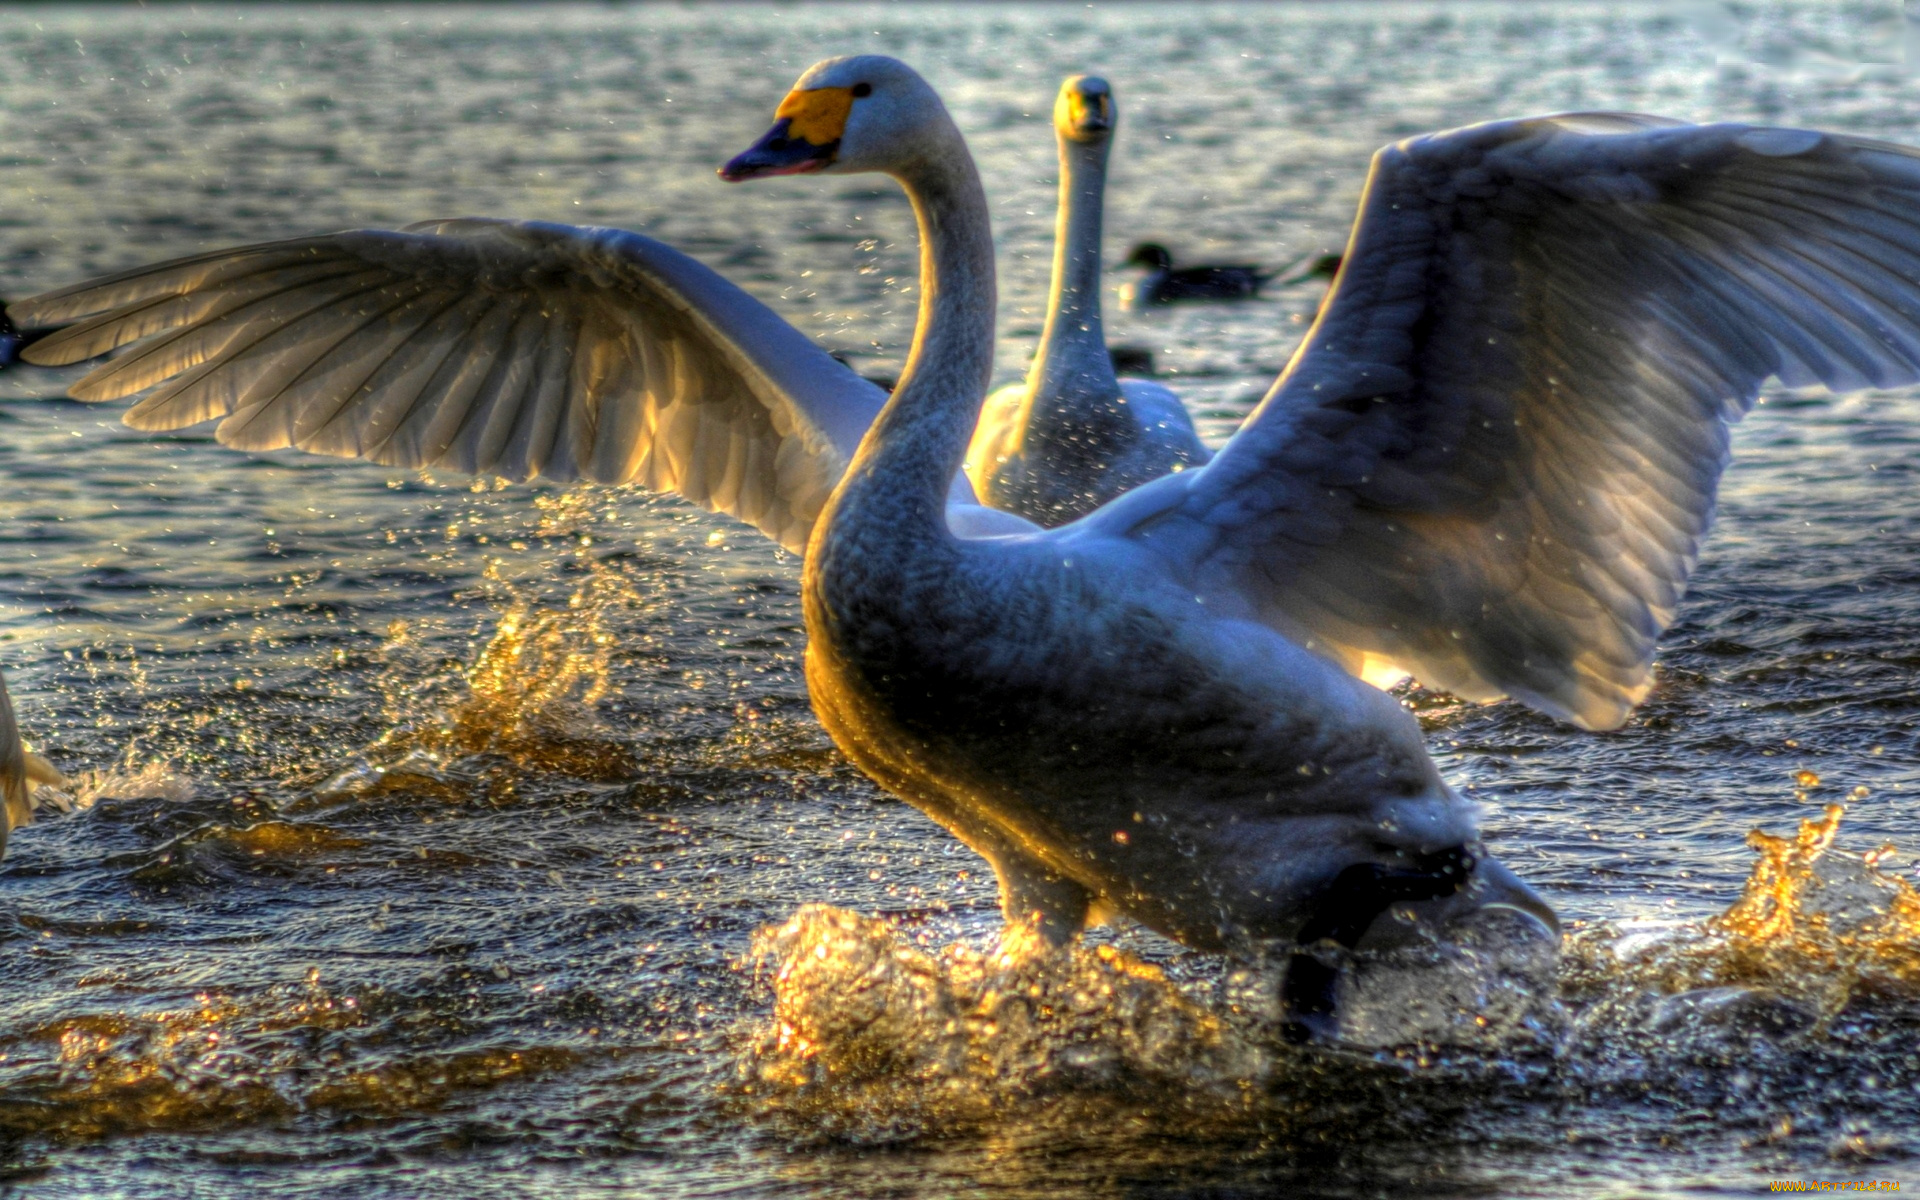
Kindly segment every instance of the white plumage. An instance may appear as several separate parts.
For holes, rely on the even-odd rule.
[[[507,477],[643,484],[741,518],[792,550],[800,550],[824,501],[886,397],[759,303],[694,260],[640,234],[530,222],[453,220],[422,223],[400,231],[355,231],[198,255],[44,295],[10,309],[23,323],[46,324],[86,317],[30,348],[33,362],[73,363],[149,337],[72,387],[75,398],[107,401],[161,385],[127,413],[128,425],[158,432],[218,419],[221,443],[249,451],[292,447],[407,467],[437,467]]]
[[[9,693],[4,678],[0,676],[0,855],[4,853],[9,836],[13,830],[32,823],[34,817],[33,790],[39,785],[62,787],[70,785],[67,778],[42,757],[27,751],[20,734]]]
[[[817,713],[850,757],[994,862],[1007,914],[1067,937],[1096,900],[1196,945],[1232,948],[1316,930],[1351,944],[1396,899],[1438,918],[1494,903],[1551,915],[1478,845],[1472,811],[1439,777],[1408,711],[1353,673],[1393,665],[1479,700],[1507,695],[1591,729],[1617,726],[1648,687],[1650,658],[1699,552],[1734,421],[1769,377],[1839,389],[1909,384],[1920,376],[1920,155],[1842,135],[1600,114],[1498,122],[1399,142],[1377,155],[1335,291],[1269,396],[1210,464],[1152,481],[1063,528],[969,541],[949,529],[947,497],[992,370],[993,264],[985,201],[963,140],[934,93],[902,63],[863,56],[821,63],[802,76],[769,136],[726,168],[730,179],[821,170],[889,172],[912,197],[923,238],[922,315],[904,377],[876,421],[806,340],[690,260],[634,235],[527,224],[444,223],[401,234],[350,234],[207,256],[37,298],[16,319],[91,318],[28,353],[82,355],[158,333],[149,346],[83,380],[75,394],[104,400],[179,376],[129,416],[156,428],[222,415],[221,439],[248,448],[293,444],[396,463],[649,482],[741,516],[793,547],[805,542],[809,678]]]
[[[985,401],[968,450],[965,469],[983,503],[1052,527],[1087,514],[1110,499],[1160,476],[1204,463],[1209,456],[1177,394],[1149,380],[1117,379],[1103,331],[1101,297],[1101,233],[1108,155],[1118,120],[1117,106],[1107,81],[1079,74],[1062,82],[1053,112],[1062,175],[1047,320],[1026,381],[995,390]]]

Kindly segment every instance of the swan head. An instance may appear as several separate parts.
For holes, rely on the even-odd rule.
[[[1117,124],[1117,113],[1111,88],[1103,78],[1089,75],[1069,76],[1062,84],[1056,98],[1053,118],[1056,131],[1061,138],[1084,144],[1100,143],[1111,137]]]
[[[755,144],[719,169],[720,178],[733,182],[769,176],[824,172],[850,173],[872,171],[892,174],[926,153],[930,135],[953,126],[937,94],[918,73],[897,59],[872,54],[824,60],[807,69],[777,108],[773,127]]]

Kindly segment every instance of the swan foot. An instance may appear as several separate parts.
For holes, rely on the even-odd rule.
[[[1034,863],[1009,856],[1000,856],[992,859],[998,879],[1003,920],[1010,931],[1022,927],[1030,929],[1046,947],[1056,949],[1069,944],[1086,924],[1092,901],[1092,894],[1082,886]]]
[[[1415,858],[1411,868],[1397,868],[1375,863],[1355,864],[1340,872],[1296,937],[1301,948],[1292,953],[1281,989],[1283,1012],[1282,1037],[1291,1044],[1336,1040],[1339,1027],[1335,999],[1340,967],[1309,949],[1330,942],[1344,950],[1352,950],[1376,919],[1395,903],[1436,899],[1455,894],[1470,879],[1476,858],[1462,845]]]

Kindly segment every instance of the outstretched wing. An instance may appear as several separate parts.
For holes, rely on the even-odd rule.
[[[1767,379],[1843,390],[1911,384],[1920,374],[1920,155],[1903,147],[1804,131],[1730,125],[1684,126],[1641,117],[1600,114],[1500,122],[1405,141],[1378,153],[1336,289],[1306,341],[1244,429],[1213,461],[1110,515],[1183,557],[1208,589],[1357,669],[1389,662],[1436,686],[1482,701],[1507,695],[1591,729],[1617,726],[1648,690],[1654,641],[1672,620],[1712,514],[1716,486],[1728,456],[1729,429]]]
[[[545,223],[465,219],[418,224],[401,231],[355,231],[237,248],[163,263],[34,297],[8,309],[20,325],[78,321],[27,349],[28,361],[57,366],[140,343],[80,380],[70,394],[82,400],[112,400],[154,388],[125,415],[134,428],[168,431],[219,418],[218,441],[248,451],[292,447],[406,467],[435,466],[481,474],[640,484],[739,517],[797,552],[885,396],[757,301],[701,264],[657,241],[623,231]]]

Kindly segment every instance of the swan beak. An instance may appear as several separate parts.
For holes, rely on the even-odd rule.
[[[723,181],[735,182],[770,176],[801,174],[823,170],[835,161],[854,96],[851,88],[819,88],[791,91],[776,111],[776,121],[766,135],[718,170]]]
[[[1510,911],[1533,920],[1540,926],[1540,932],[1557,942],[1561,933],[1561,925],[1556,913],[1536,892],[1501,862],[1489,856],[1481,859],[1473,881],[1467,889],[1477,902],[1480,910],[1498,909]]]
[[[1089,76],[1071,78],[1062,89],[1060,100],[1063,111],[1057,111],[1056,121],[1070,137],[1080,141],[1093,141],[1112,132],[1114,125],[1114,107],[1110,90],[1104,80]]]

